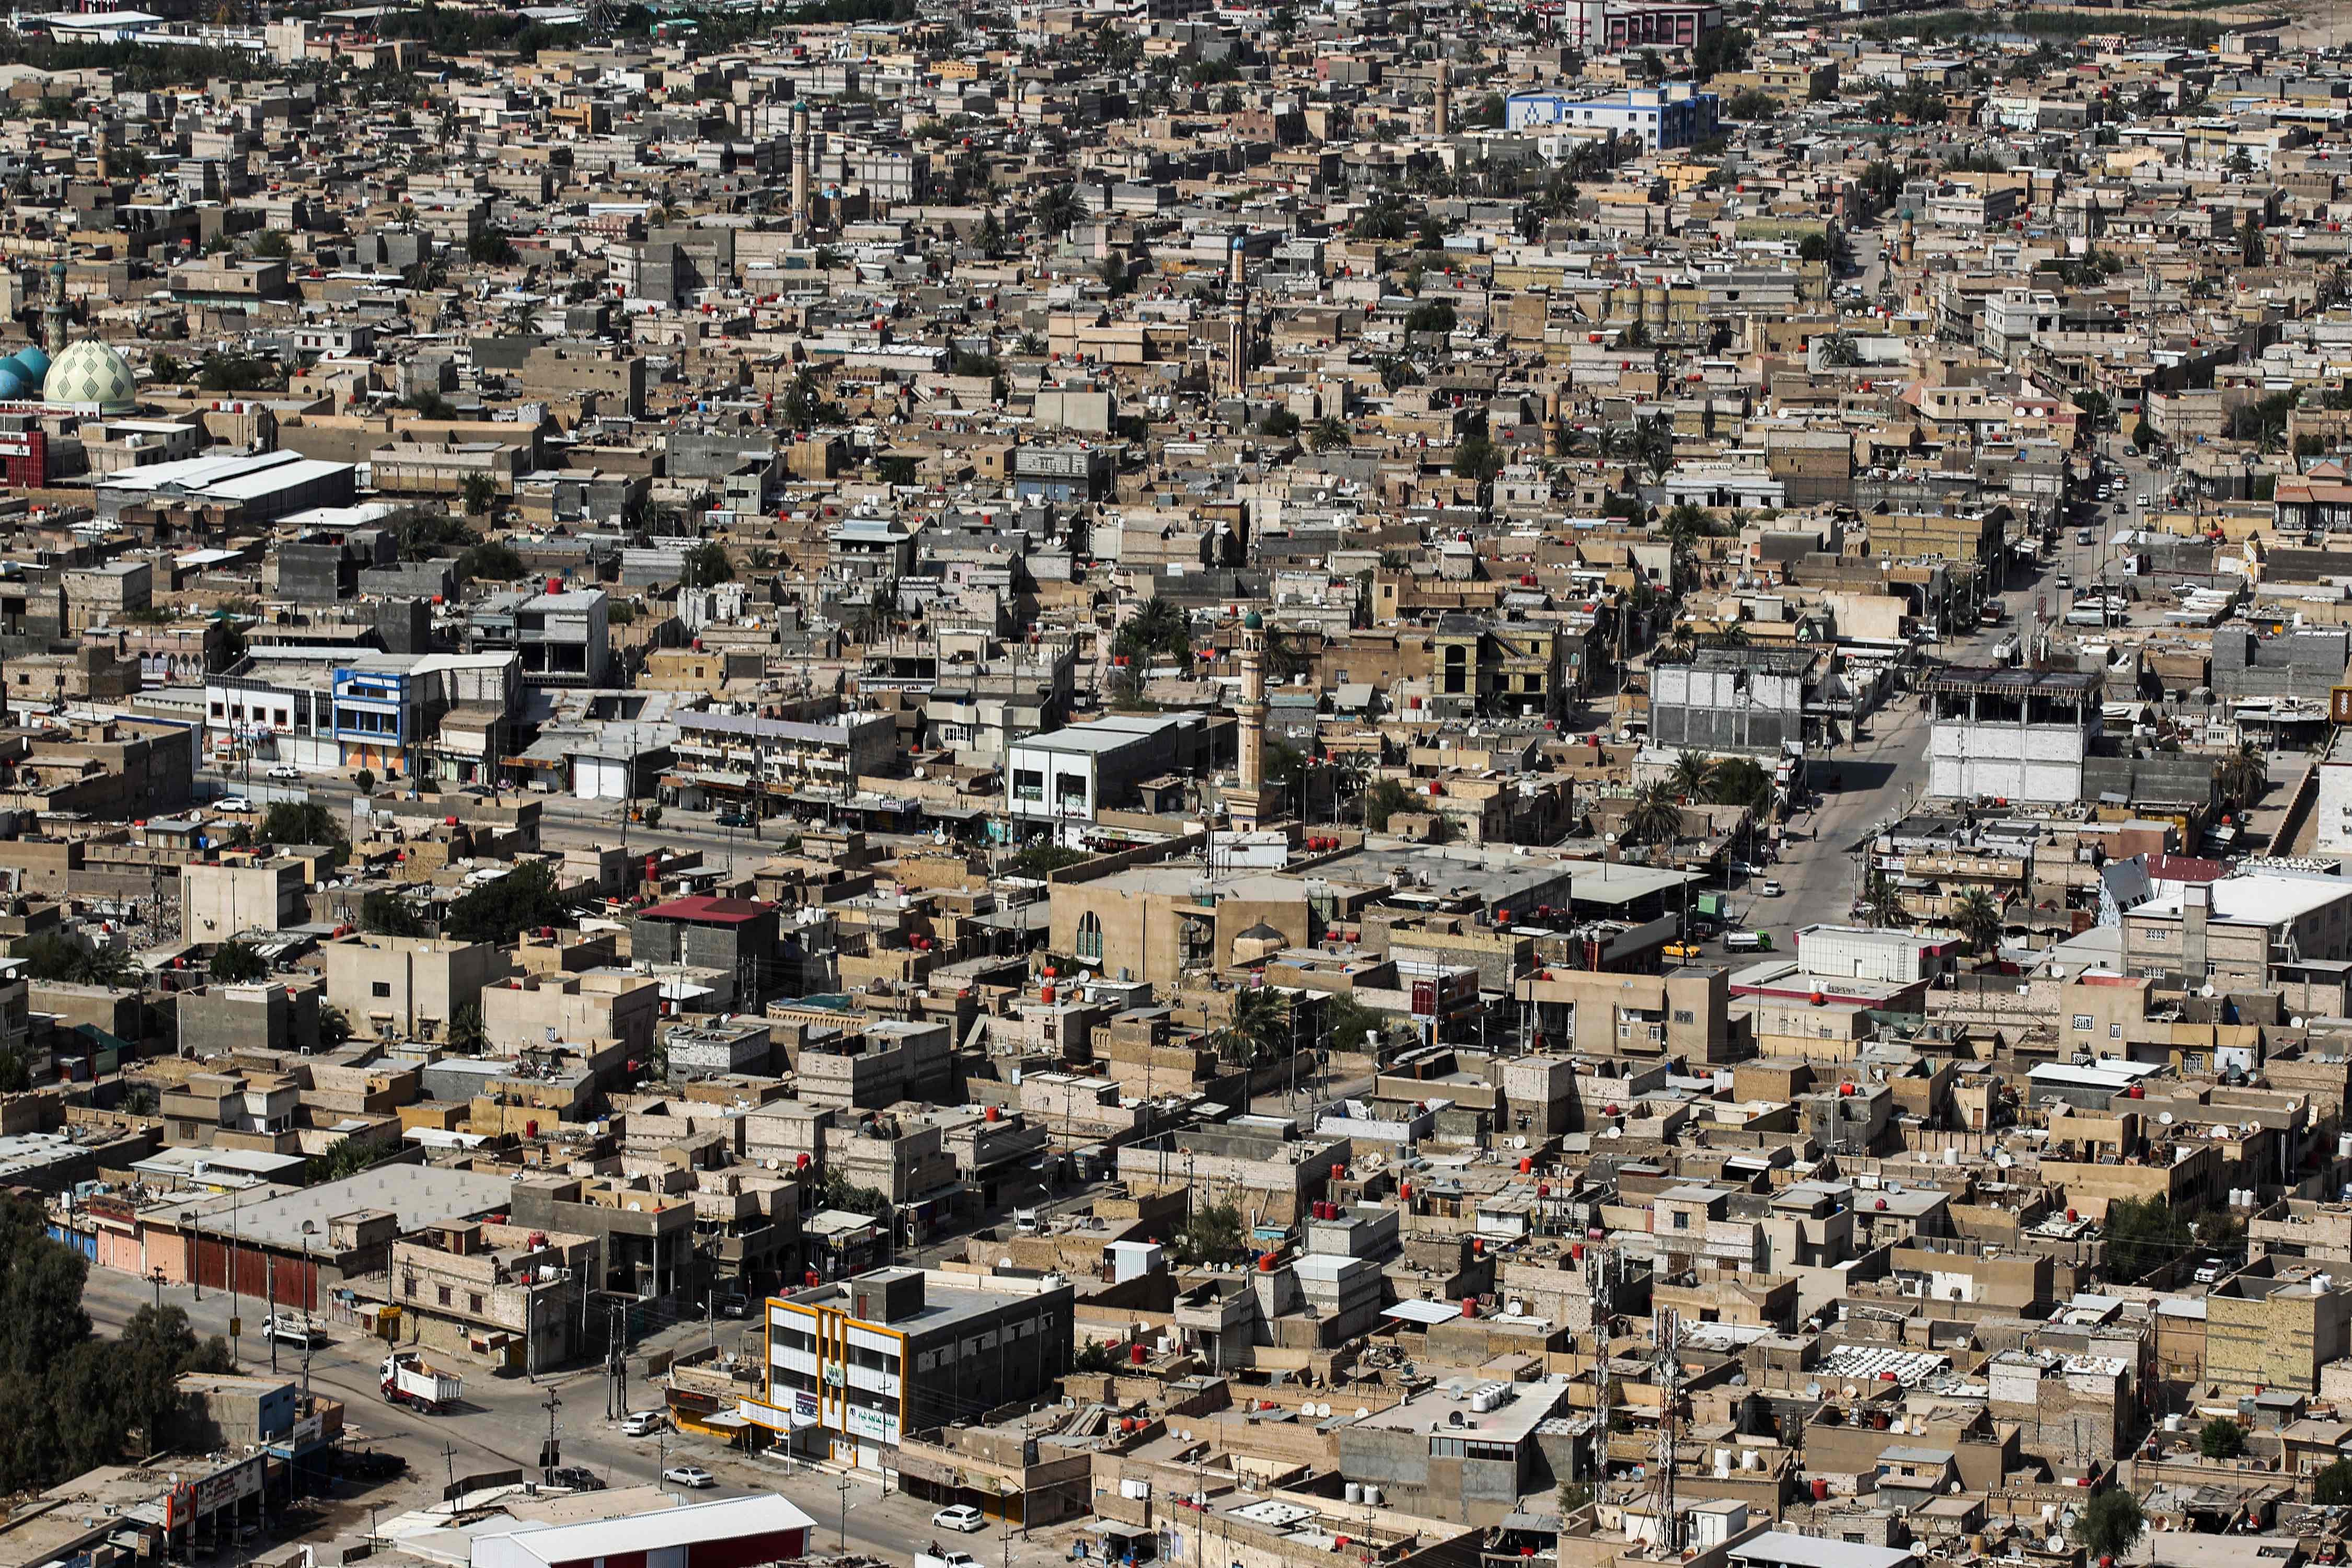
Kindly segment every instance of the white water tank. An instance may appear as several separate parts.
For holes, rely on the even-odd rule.
[[[1376,1506],[1381,1502],[1381,1494],[1377,1485],[1368,1483],[1364,1487],[1364,1500],[1367,1504]]]
[[[1350,1503],[1361,1503],[1363,1500],[1363,1491],[1360,1483],[1350,1481],[1346,1483],[1344,1492],[1346,1500]]]

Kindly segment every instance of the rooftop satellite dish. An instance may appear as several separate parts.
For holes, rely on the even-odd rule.
[[[2173,1113],[2167,1111],[2160,1111],[2158,1118],[2160,1125],[2168,1126],[2172,1124],[2174,1121]]]
[[[1804,1394],[1809,1398],[1817,1398],[1821,1396],[1822,1391],[1822,1386],[1818,1381],[1809,1381],[1804,1386]]]

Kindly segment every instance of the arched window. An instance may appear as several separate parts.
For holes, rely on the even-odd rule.
[[[1102,956],[1103,945],[1102,925],[1097,915],[1090,911],[1083,915],[1078,924],[1076,942],[1077,957],[1099,962]]]

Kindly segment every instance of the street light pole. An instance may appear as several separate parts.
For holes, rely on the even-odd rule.
[[[843,1554],[846,1555],[846,1502],[847,1493],[850,1489],[850,1482],[845,1473],[837,1484],[840,1503],[839,1550]]]

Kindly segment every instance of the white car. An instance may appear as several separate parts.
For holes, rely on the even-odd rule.
[[[983,1530],[986,1524],[985,1517],[980,1509],[972,1505],[954,1505],[939,1510],[932,1517],[931,1521],[934,1526],[963,1532],[974,1532]]]
[[[666,1424],[663,1412],[653,1410],[641,1410],[625,1414],[620,1423],[621,1431],[628,1436],[643,1436],[658,1431]]]
[[[270,780],[278,782],[299,783],[304,775],[299,769],[290,764],[278,764],[268,769],[268,776]]]
[[[1783,896],[1784,889],[1781,883],[1773,879],[1766,879],[1759,889],[1762,897],[1776,898]]]
[[[697,1489],[716,1486],[716,1479],[709,1471],[698,1466],[688,1464],[671,1467],[662,1472],[665,1481]]]
[[[252,810],[252,804],[247,798],[238,795],[230,795],[220,798],[215,804],[215,810],[226,813],[245,813]]]
[[[2207,1258],[2195,1272],[2194,1279],[2196,1283],[2210,1284],[2217,1282],[2224,1272],[2227,1267],[2223,1259],[2217,1258]]]

